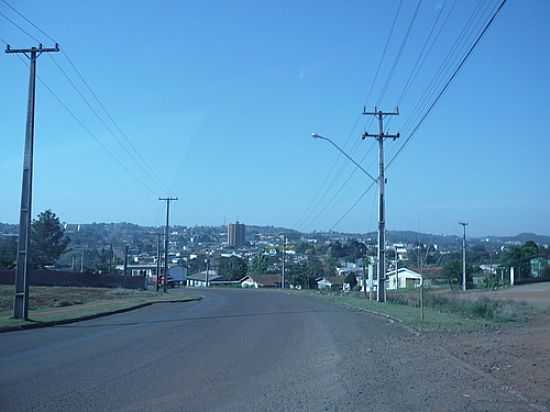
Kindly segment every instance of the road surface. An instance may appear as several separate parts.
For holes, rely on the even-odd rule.
[[[65,326],[0,334],[0,411],[345,411],[529,411],[532,407],[524,400],[441,349],[413,336],[405,329],[382,318],[327,303],[315,298],[264,290],[200,290],[205,299],[199,302],[156,305],[126,313]]]

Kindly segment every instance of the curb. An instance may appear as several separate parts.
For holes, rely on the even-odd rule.
[[[393,323],[397,323],[406,330],[410,333],[416,336],[420,336],[423,334],[419,330],[407,325],[400,319],[387,314],[382,312],[380,312],[370,309],[355,306],[351,304],[343,302],[334,302],[334,304],[341,305],[358,311],[362,311],[367,313],[387,319]],[[315,298],[323,298],[323,295],[309,295]]]
[[[202,300],[201,296],[198,297],[169,300],[161,300],[146,302],[123,308],[110,311],[97,313],[74,318],[65,319],[61,320],[40,322],[41,321],[32,321],[36,323],[25,324],[13,326],[0,327],[0,333],[12,332],[17,331],[49,327],[79,322],[126,312],[161,303],[182,303]]]
[[[412,327],[407,325],[400,319],[392,316],[385,313],[376,311],[371,309],[361,308],[345,303],[344,305],[357,310],[362,311],[378,316],[385,318],[389,320],[393,323],[398,323],[402,327],[412,334],[416,336],[421,336],[421,332]]]

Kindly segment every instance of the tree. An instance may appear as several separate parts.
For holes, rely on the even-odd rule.
[[[531,272],[530,260],[539,256],[539,249],[536,243],[532,241],[527,241],[524,245],[513,247],[505,252],[501,257],[501,264],[506,266],[515,268],[518,279],[522,279],[530,276]]]
[[[0,237],[0,269],[14,269],[15,265],[17,253],[17,242],[15,237],[8,236],[10,237]]]
[[[354,273],[349,273],[345,278],[345,283],[349,284],[350,288],[350,290],[352,290],[356,287],[358,282]]]
[[[462,284],[463,268],[462,261],[456,260],[452,260],[444,265],[443,270],[443,276],[448,279],[451,290],[454,286],[460,288]],[[474,266],[466,264],[466,281],[467,287],[471,288],[473,283]]]
[[[262,254],[255,256],[252,262],[252,271],[256,274],[266,274],[269,266],[269,260],[267,256]]]
[[[232,256],[228,257],[220,257],[218,261],[218,274],[222,276],[228,280],[238,280],[245,276],[247,272],[247,263],[241,258],[237,256]]]
[[[546,278],[550,278],[550,264],[547,265],[546,264],[543,270],[543,277]]]
[[[59,218],[49,209],[39,214],[32,223],[31,230],[31,247],[30,256],[32,268],[43,268],[47,266],[55,264],[56,260],[67,251],[67,247],[70,241],[65,235]]]

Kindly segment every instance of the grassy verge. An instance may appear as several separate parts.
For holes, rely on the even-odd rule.
[[[499,326],[507,322],[527,320],[526,313],[533,313],[529,305],[508,302],[504,305],[500,302],[489,301],[477,302],[469,302],[447,299],[442,296],[435,298],[424,295],[424,321],[420,317],[420,311],[411,295],[407,300],[388,295],[388,303],[379,303],[375,301],[370,301],[360,294],[352,293],[345,294],[333,293],[319,293],[319,291],[302,291],[297,293],[307,294],[333,303],[345,305],[357,309],[375,312],[389,316],[398,320],[404,324],[420,331],[446,331],[455,332],[472,331]]]
[[[0,329],[39,322],[55,322],[95,315],[106,312],[121,310],[138,305],[158,301],[185,300],[189,298],[184,291],[176,289],[172,290],[166,295],[155,291],[145,291],[122,289],[63,287],[34,287],[30,288],[29,309],[29,315],[30,321],[26,322],[12,318],[12,308],[14,292],[13,286],[2,286],[0,288]]]

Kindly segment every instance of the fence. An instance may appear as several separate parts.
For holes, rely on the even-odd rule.
[[[30,273],[29,285],[34,286],[61,286],[84,287],[116,288],[118,287],[130,289],[143,289],[145,285],[145,276],[125,276],[110,274],[100,274],[57,271],[39,270],[35,270]],[[7,285],[13,285],[15,280],[15,271],[11,270],[0,270],[0,284]]]

